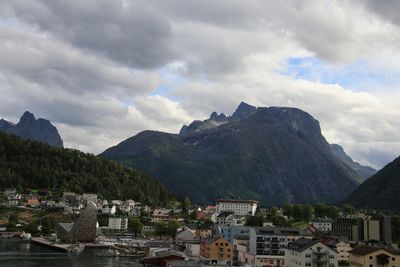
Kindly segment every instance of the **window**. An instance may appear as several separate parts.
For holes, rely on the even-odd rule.
[[[368,258],[372,260],[374,258],[372,256],[368,256],[370,257]]]

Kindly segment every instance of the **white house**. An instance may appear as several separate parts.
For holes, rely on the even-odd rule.
[[[310,266],[311,267],[315,266],[318,267],[338,267],[338,254],[335,250],[330,247],[325,245],[317,240],[303,239],[299,239],[291,243],[290,242],[286,248],[285,257],[285,267],[294,267],[299,266],[306,267]]]
[[[128,226],[128,218],[109,218],[108,229],[122,231],[127,230]]]
[[[310,224],[314,226],[314,227],[320,231],[325,232],[330,232],[332,229],[332,225],[333,221],[329,219],[320,219],[316,220],[312,220]]]
[[[222,212],[233,212],[234,215],[243,215],[241,216],[248,215],[254,215],[256,211],[258,205],[258,201],[252,200],[242,200],[222,199],[218,199],[216,203],[216,211],[218,214]]]

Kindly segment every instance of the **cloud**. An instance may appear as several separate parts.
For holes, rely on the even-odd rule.
[[[231,113],[241,100],[260,106],[290,106],[304,109],[320,120],[323,132],[329,141],[340,143],[356,160],[376,166],[381,166],[400,153],[397,119],[400,114],[398,100],[400,57],[400,35],[397,4],[392,1],[318,1],[210,0],[198,1],[152,0],[147,1],[131,0],[44,1],[4,0],[0,4],[0,115],[14,121],[27,109],[54,122],[59,129],[67,146],[97,153],[125,138],[147,129],[177,132],[182,124],[208,117],[211,111]]]

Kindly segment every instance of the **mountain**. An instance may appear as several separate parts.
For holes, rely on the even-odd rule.
[[[112,161],[107,160],[72,149],[56,148],[44,143],[22,139],[16,136],[0,133],[0,188],[14,187],[23,190],[28,188],[35,189],[46,189],[56,191],[73,191],[77,193],[96,193],[108,199],[127,199],[131,198],[135,200],[150,204],[155,204],[163,202],[170,198],[170,195],[165,187],[152,177]]]
[[[16,135],[24,139],[28,140],[39,141],[51,145],[55,147],[63,147],[63,142],[55,126],[52,125],[50,121],[40,118],[36,119],[34,115],[27,110],[22,116],[19,121],[16,125],[12,123],[5,120],[0,120],[0,131],[6,133]]]
[[[338,158],[356,172],[362,177],[364,181],[373,175],[377,172],[377,170],[373,168],[368,166],[364,166],[357,162],[353,161],[353,159],[345,153],[344,149],[341,146],[337,144],[330,144],[331,148],[336,157]]]
[[[357,189],[348,196],[343,202],[352,204],[356,207],[385,210],[400,211],[400,157],[390,163],[373,176],[360,185]]]
[[[257,108],[242,102],[231,117],[214,113],[206,121],[195,121],[188,126],[183,126],[179,135],[153,131],[144,131],[104,151],[100,156],[108,159],[112,159],[146,172],[157,178],[179,197],[187,196],[197,203],[212,203],[218,197],[233,198],[248,198],[261,200],[263,205],[274,205],[288,202],[305,203],[334,202],[343,198],[359,184],[360,177],[350,168],[335,157],[329,145],[321,134],[319,123],[310,115],[296,108],[266,107]]]

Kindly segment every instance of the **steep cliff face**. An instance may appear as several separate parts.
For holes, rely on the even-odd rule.
[[[50,121],[40,118],[36,119],[34,115],[27,110],[21,117],[19,122],[15,125],[12,123],[4,120],[0,121],[0,131],[5,133],[12,134],[16,135],[24,139],[43,142],[51,145],[55,147],[63,147],[63,142],[55,126],[52,125]]]
[[[373,168],[368,166],[364,166],[357,162],[353,161],[353,159],[345,153],[344,149],[339,145],[337,144],[331,144],[331,148],[336,157],[341,160],[352,169],[359,174],[362,179],[362,181],[364,181],[374,175],[377,171],[377,170]]]
[[[381,170],[363,183],[342,202],[353,204],[356,207],[373,209],[390,210],[398,212],[400,211],[400,157],[387,165]]]
[[[336,158],[325,139],[321,134],[319,123],[312,116],[298,109],[274,107],[264,108],[257,108],[242,102],[233,115],[229,117],[213,113],[208,120],[195,122],[183,128],[179,135],[148,131],[143,132],[122,142],[116,146],[108,149],[99,156],[112,159],[152,174],[179,196],[188,196],[196,202],[212,202],[218,197],[241,198],[254,198],[262,201],[263,205],[281,204],[287,202],[304,203],[335,202],[343,198],[357,186],[360,178],[353,170]]]

